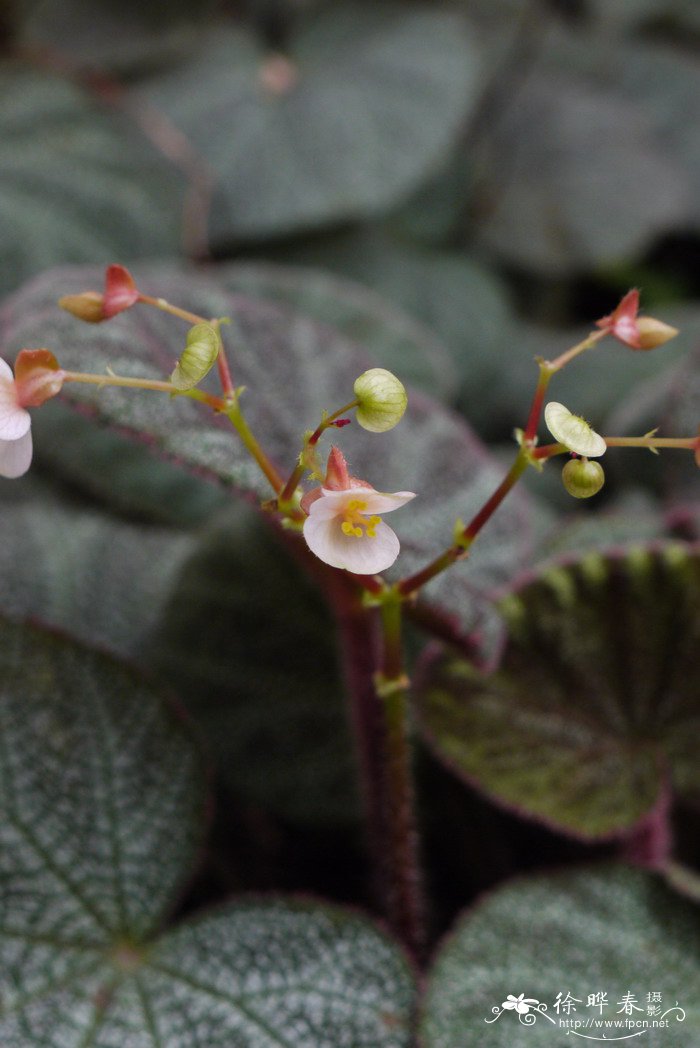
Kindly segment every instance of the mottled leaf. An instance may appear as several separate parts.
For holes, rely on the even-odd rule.
[[[377,363],[400,375],[403,381],[436,396],[448,397],[455,391],[456,373],[449,353],[441,342],[429,330],[386,302],[379,292],[385,290],[372,279],[365,280],[374,290],[330,275],[317,269],[274,265],[237,264],[217,267],[217,277],[229,291],[287,304],[301,313],[331,326],[364,347]],[[352,273],[353,278],[362,279],[359,274]]]
[[[408,1048],[413,989],[411,972],[396,946],[361,918],[332,907],[280,900],[242,902],[153,938],[175,892],[190,871],[200,839],[203,783],[197,755],[183,725],[132,672],[104,657],[42,632],[4,623],[0,627],[0,801],[0,1040],[5,1048],[194,1048],[198,1045],[255,1048]]]
[[[0,620],[0,713],[1,869],[0,978],[4,983],[0,1016],[11,1013],[52,986],[59,987],[71,970],[84,972],[116,943],[151,935],[189,872],[200,844],[204,790],[199,758],[183,723],[133,671],[105,656],[43,631]]]
[[[377,213],[401,199],[438,165],[475,101],[478,57],[465,20],[450,7],[375,0],[371,3],[336,3],[323,6],[302,23],[291,39],[287,59],[269,53],[243,28],[224,23],[214,29],[188,62],[143,84],[139,95],[165,113],[189,137],[218,177],[211,228],[214,241],[223,244],[232,237],[270,236],[333,221]]]
[[[606,557],[597,553],[544,569],[501,602],[510,633],[501,666],[491,677],[479,673],[463,659],[446,653],[429,664],[419,695],[420,719],[435,752],[455,771],[504,804],[574,834],[593,839],[629,829],[651,809],[668,776],[679,794],[696,795],[700,786],[694,741],[700,722],[697,646],[700,639],[700,555],[690,547],[673,544]]]
[[[369,364],[357,346],[334,330],[274,304],[228,293],[213,278],[143,269],[136,275],[141,286],[207,316],[232,316],[235,324],[224,331],[236,383],[246,387],[242,402],[250,425],[284,475],[293,468],[305,429],[319,421],[322,409],[333,410],[349,400],[355,379]],[[353,426],[344,431],[342,444],[353,471],[381,490],[413,490],[420,496],[395,520],[402,544],[402,554],[392,572],[410,573],[451,543],[453,522],[476,512],[498,483],[502,475],[465,425],[431,400],[414,393],[402,424],[380,437]],[[96,272],[69,270],[48,275],[8,302],[2,314],[5,350],[49,342],[64,367],[161,378],[170,373],[180,347],[182,325],[157,311],[138,307],[99,327],[83,325],[54,306],[55,300],[67,290],[100,284]],[[156,450],[176,460],[185,470],[211,477],[258,497],[269,497],[271,491],[239,443],[226,419],[183,397],[171,399],[145,391],[102,389],[71,384],[64,389],[67,400],[147,441]],[[526,501],[514,494],[480,537],[468,564],[432,583],[427,595],[452,617],[461,632],[481,630],[487,651],[492,652],[500,630],[485,594],[508,579],[525,556],[529,543]]]
[[[451,352],[453,377],[451,392],[459,394],[470,419],[472,403],[481,401],[485,412],[490,409],[494,398],[483,394],[503,366],[504,360],[518,344],[505,288],[494,274],[465,253],[418,247],[380,233],[371,228],[299,245],[284,252],[283,256],[329,269],[364,283],[403,309],[438,335]]]
[[[190,536],[170,530],[123,523],[93,511],[79,510],[63,504],[45,490],[18,504],[6,504],[7,481],[0,491],[4,539],[0,551],[0,610],[15,618],[33,617],[66,630],[76,637],[126,656],[135,656],[156,624],[183,562],[194,544]]]
[[[430,975],[422,1022],[422,1044],[427,1048],[464,1048],[465,1043],[478,1043],[481,1048],[531,1048],[532,1044],[565,1048],[576,1038],[595,1044],[632,1039],[653,1048],[683,1048],[700,1038],[700,967],[697,945],[700,934],[700,912],[646,872],[618,867],[604,867],[514,882],[496,892],[460,920],[438,954]],[[520,1014],[507,999],[522,996],[531,1002]],[[600,1008],[588,998],[602,993]],[[661,1004],[657,1011],[649,1011],[649,1001]],[[570,1010],[560,1002],[570,995]],[[624,999],[634,1006],[625,1011]]]
[[[106,109],[68,80],[10,63],[0,66],[0,90],[4,103],[0,117],[0,224],[2,248],[0,255],[0,287],[5,293],[36,272],[61,262],[105,262],[122,255],[133,259],[179,249],[183,184],[177,172],[127,120]]]

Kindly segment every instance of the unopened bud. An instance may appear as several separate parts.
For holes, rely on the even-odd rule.
[[[382,368],[372,368],[360,375],[354,385],[354,392],[359,404],[356,417],[361,426],[370,432],[384,432],[390,430],[401,420],[407,405],[407,396],[405,388],[398,378],[389,371]]]
[[[652,317],[642,316],[637,319],[638,340],[639,344],[638,348],[642,350],[650,350],[659,347],[678,335],[678,329]]]
[[[22,349],[17,356],[15,364],[15,383],[18,403],[23,407],[37,407],[60,392],[65,377],[54,355],[47,349],[39,349]]]
[[[89,323],[98,323],[107,319],[104,310],[104,297],[101,293],[94,291],[87,291],[77,294],[64,296],[57,301],[60,307],[78,318]]]
[[[205,323],[201,323],[192,327],[188,333],[186,341],[186,347],[170,377],[170,381],[177,389],[185,391],[194,388],[206,375],[216,361],[219,353],[220,343],[219,335],[212,325]]]
[[[576,498],[583,499],[591,497],[598,493],[604,485],[605,478],[603,469],[599,462],[581,458],[568,461],[562,471],[562,481],[568,493]]]

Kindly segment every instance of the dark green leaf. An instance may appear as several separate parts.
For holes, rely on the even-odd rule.
[[[190,871],[200,844],[204,791],[200,762],[185,727],[153,690],[132,671],[107,657],[47,633],[0,620],[0,710],[1,870],[2,898],[0,940],[3,953],[0,975],[5,984],[1,1007],[11,1014],[20,1003],[59,985],[72,969],[85,972],[112,944],[151,935]]]
[[[69,508],[44,490],[18,504],[7,504],[6,494],[9,486],[6,481],[2,489],[3,544],[0,549],[1,611],[13,617],[33,617],[62,628],[74,636],[133,658],[154,628],[183,562],[194,544],[190,537],[174,531],[129,525],[93,512]]]
[[[153,935],[191,867],[200,842],[203,783],[196,752],[182,724],[134,674],[103,656],[42,632],[4,623],[0,627],[0,802],[0,1040],[4,1048],[120,1048],[130,1045],[157,1048],[193,1048],[197,1045],[260,1048],[409,1048],[413,978],[397,947],[363,919],[333,907],[286,901],[244,902],[182,926],[153,942]]]
[[[174,168],[124,119],[107,110],[67,80],[7,63],[0,68],[0,92],[4,102],[0,119],[0,227],[2,231],[2,249],[0,253],[0,288],[5,292],[42,269],[63,262],[104,262],[121,255],[133,258],[174,251],[179,247],[183,185]]]
[[[491,409],[493,398],[483,395],[514,349],[518,345],[505,288],[494,274],[466,254],[416,247],[370,229],[360,231],[328,238],[289,250],[282,256],[330,269],[366,284],[402,308],[437,334],[452,353],[452,369],[456,375],[446,392],[459,392],[464,403],[471,409],[472,402],[481,403],[485,413]]]
[[[395,309],[377,293],[385,290],[374,280],[376,273],[364,281],[372,290],[314,269],[287,266],[239,264],[217,268],[218,278],[229,291],[288,304],[300,313],[329,325],[364,347],[377,363],[400,375],[403,381],[436,396],[448,397],[453,394],[456,382],[455,368],[445,347],[429,330]],[[353,278],[362,279],[359,274],[352,273]]]
[[[568,1048],[575,1038],[588,1038],[592,1044],[632,1038],[652,1048],[692,1045],[700,1036],[700,966],[697,947],[700,930],[700,911],[676,896],[649,874],[629,869],[612,867],[517,881],[493,894],[459,922],[434,963],[424,1007],[422,1030],[424,1048],[462,1048],[469,1042],[484,1048],[530,1048],[534,1045]],[[623,997],[632,993],[636,1005],[630,1016],[644,1025],[635,1027],[604,1027],[604,1021],[625,1021]],[[524,1014],[502,1007],[508,996],[522,996],[540,1004]],[[558,993],[564,999],[568,993],[576,1000],[570,1013],[554,1007]],[[661,1007],[654,1016],[647,1013],[648,994],[660,994]],[[604,993],[608,1003],[600,1009],[589,1004],[588,995]],[[567,1020],[592,1024],[574,1028]],[[665,1025],[652,1026],[665,1013]]]
[[[509,627],[509,639],[500,668],[491,677],[480,674],[463,659],[446,654],[430,664],[418,698],[422,725],[437,753],[454,770],[503,803],[577,835],[593,838],[629,829],[651,809],[668,775],[679,794],[694,795],[700,788],[700,778],[693,740],[700,725],[697,648],[700,637],[700,555],[687,546],[676,544],[605,557],[597,553],[544,570],[501,602]]]
[[[256,40],[243,29],[222,23],[187,64],[152,80],[141,90],[148,102],[163,110],[196,146],[218,176],[218,193],[212,217],[213,238],[218,244],[234,237],[270,236],[328,222],[376,213],[400,200],[439,164],[475,101],[477,56],[464,19],[450,7],[376,0],[371,3],[334,3],[323,7],[292,37],[287,63],[281,66],[279,56],[266,54]]]
[[[552,276],[577,269],[609,265],[646,249],[657,234],[685,221],[690,207],[690,183],[682,166],[665,148],[662,135],[649,113],[649,107],[624,98],[617,89],[607,89],[604,74],[576,77],[543,65],[513,97],[494,129],[483,173],[484,199],[478,208],[480,240],[511,263]],[[617,67],[623,65],[617,52],[613,54]],[[557,60],[564,66],[566,51]]]

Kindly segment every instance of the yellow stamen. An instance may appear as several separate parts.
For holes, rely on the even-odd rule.
[[[345,535],[360,538],[366,536],[372,538],[376,537],[376,526],[382,521],[379,516],[374,515],[367,519],[362,513],[367,508],[367,504],[364,500],[353,499],[346,506],[344,512],[344,519],[341,525],[341,530]]]

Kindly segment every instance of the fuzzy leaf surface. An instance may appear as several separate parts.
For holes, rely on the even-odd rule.
[[[190,140],[215,172],[218,180],[211,225],[215,242],[224,243],[233,237],[256,238],[282,234],[328,222],[370,215],[391,206],[412,190],[441,161],[476,100],[478,57],[464,19],[453,8],[378,0],[372,3],[337,3],[322,7],[301,22],[288,46],[288,64],[280,69],[279,56],[266,53],[259,42],[243,28],[222,22],[189,61],[143,85],[140,96],[165,113]]]
[[[425,999],[421,1043],[427,1048],[464,1048],[466,1030],[485,1048],[529,1048],[534,1043],[560,1048],[570,1048],[573,1029],[558,1023],[568,1015],[552,1008],[558,993],[578,998],[568,1018],[583,1021],[626,1019],[621,1000],[627,994],[634,993],[638,1010],[631,1013],[634,1020],[649,1021],[649,1028],[637,1032],[635,1039],[654,1048],[682,1048],[700,1038],[700,959],[697,946],[700,935],[700,912],[652,876],[642,871],[613,866],[516,881],[494,893],[458,922],[434,962]],[[646,1012],[646,994],[652,989],[661,995],[661,1012],[672,1009],[665,1018],[668,1026],[653,1028]],[[501,1006],[506,998],[521,994],[546,1006],[546,1014],[535,1014],[535,1008],[522,1015]],[[629,1029],[581,1028],[578,1036],[598,1037],[590,1043],[629,1036]],[[607,994],[608,1005],[600,1011],[587,1004],[587,996],[600,991]]]
[[[633,826],[655,803],[667,775],[678,793],[697,797],[700,779],[693,741],[700,726],[698,643],[700,639],[700,554],[691,547],[675,544],[632,550],[617,558],[594,553],[544,570],[501,602],[510,633],[500,668],[492,676],[481,675],[463,659],[445,653],[430,664],[419,692],[421,724],[438,756],[455,771],[504,804],[575,835],[592,838],[618,833]]]
[[[181,566],[195,544],[190,536],[167,529],[128,524],[94,511],[73,508],[40,488],[33,497],[8,503],[5,486],[0,489],[0,507],[3,523],[3,542],[0,551],[0,611],[14,618],[34,618],[65,630],[73,636],[126,657],[135,657],[158,621]]]
[[[0,256],[0,289],[4,294],[37,272],[62,262],[101,262],[115,256],[143,257],[179,250],[183,184],[177,172],[127,120],[116,115],[66,79],[7,62],[0,66],[0,94],[4,101],[0,118],[0,228],[2,232]]]
[[[247,901],[179,926],[154,939],[201,846],[204,784],[198,751],[182,721],[131,671],[107,657],[45,632],[4,621],[0,623],[0,803],[0,1039],[4,1048],[196,1048],[199,1044],[260,1048],[323,1048],[330,1043],[353,1048],[408,1048],[414,980],[397,947],[365,920],[334,907],[285,900]]]

